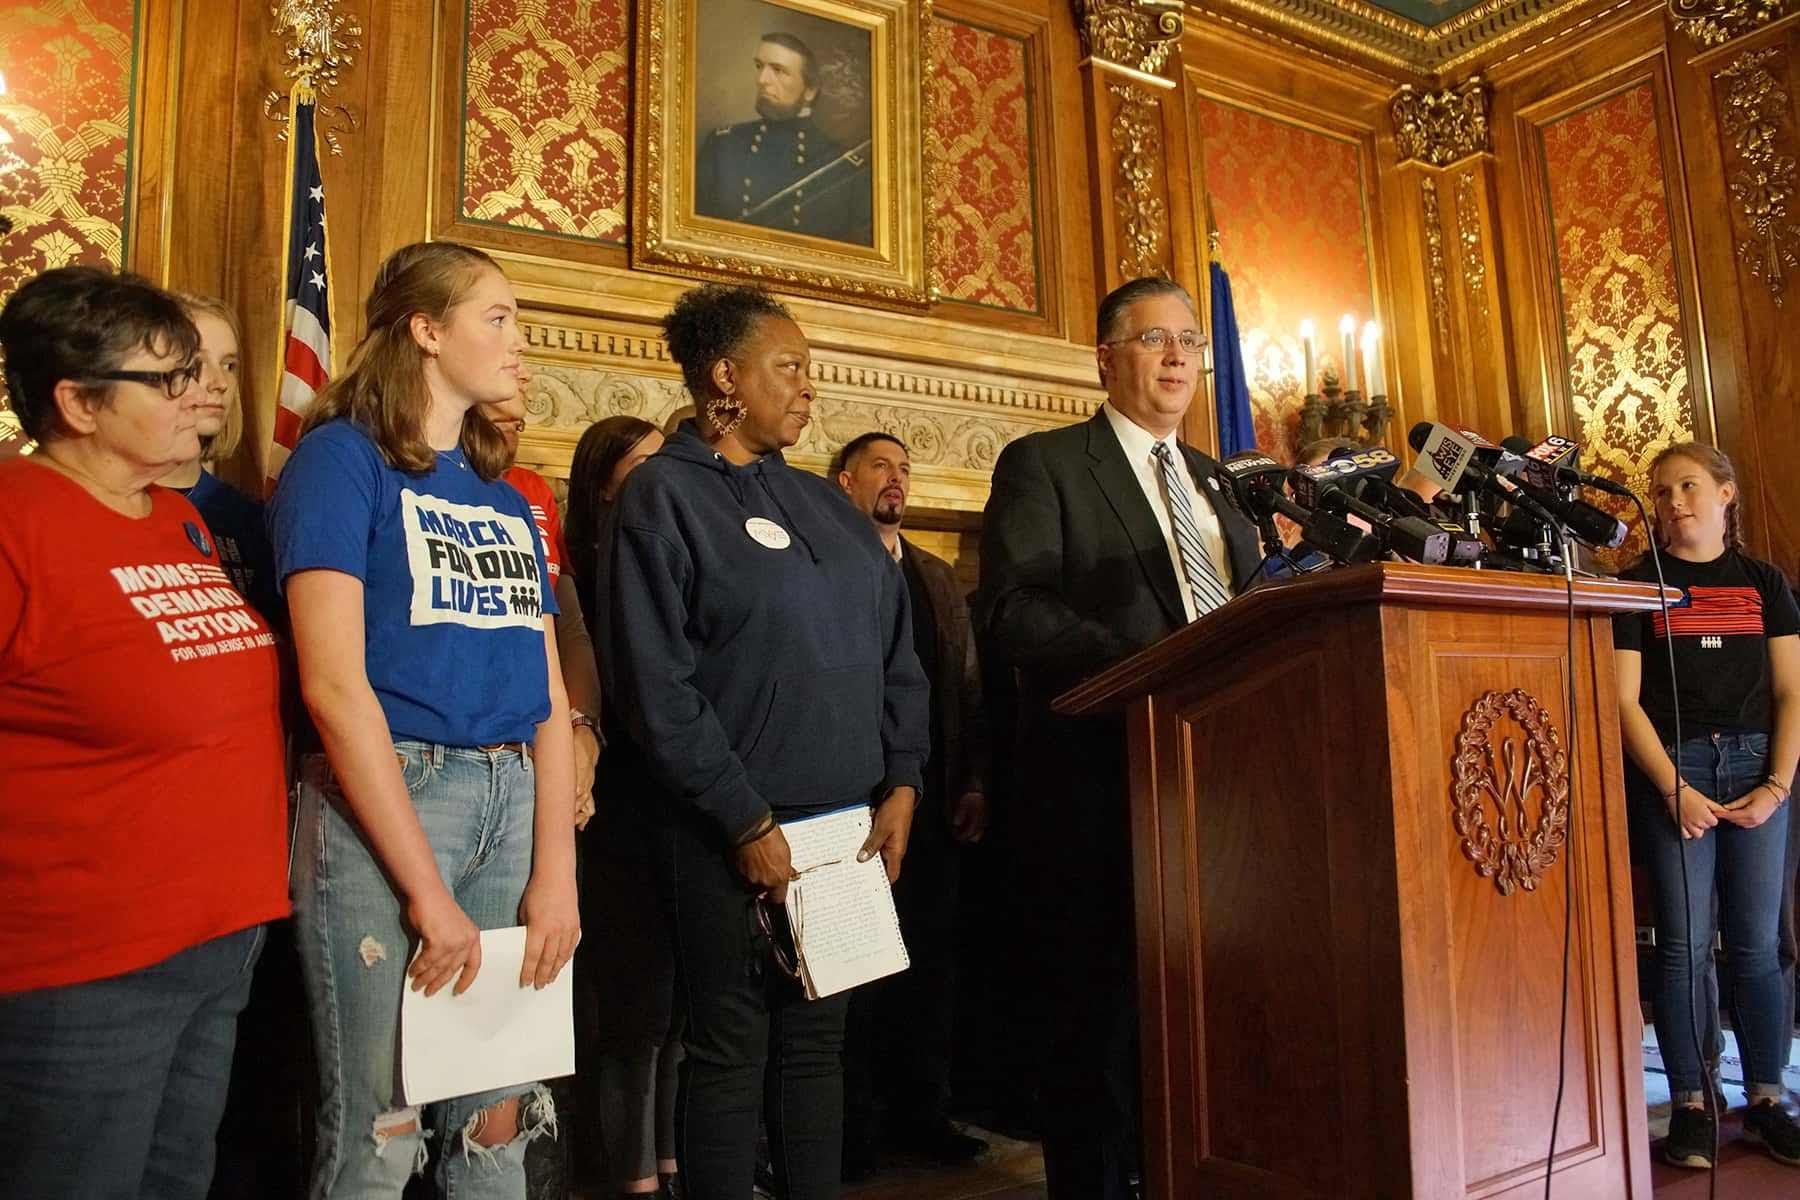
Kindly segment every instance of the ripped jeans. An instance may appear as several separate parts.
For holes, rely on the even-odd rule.
[[[409,1177],[424,1167],[427,1137],[436,1138],[438,1193],[447,1200],[525,1200],[525,1146],[541,1133],[555,1134],[555,1113],[547,1090],[530,1083],[419,1107],[407,1106],[400,1090],[399,1010],[413,943],[403,924],[403,904],[361,835],[323,755],[314,754],[302,763],[292,885],[297,939],[306,981],[320,1076],[317,1149],[310,1195],[314,1200],[398,1200]],[[493,751],[401,741],[394,743],[408,791],[444,879],[464,912],[482,929],[513,927],[531,868],[535,778],[528,753],[515,745]],[[517,1138],[490,1149],[476,1141],[485,1109],[513,1096],[521,1096]]]

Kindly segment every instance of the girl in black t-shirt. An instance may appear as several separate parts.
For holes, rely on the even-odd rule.
[[[1653,995],[1658,1036],[1676,1103],[1662,1153],[1674,1165],[1704,1168],[1713,1165],[1714,1115],[1703,1106],[1703,1070],[1696,1050],[1694,1012],[1714,935],[1712,899],[1716,888],[1733,983],[1749,1102],[1744,1133],[1786,1164],[1800,1166],[1800,1126],[1783,1109],[1781,1075],[1793,1017],[1777,952],[1792,782],[1800,746],[1800,611],[1778,569],[1743,554],[1737,484],[1729,459],[1710,447],[1685,442],[1662,451],[1649,473],[1664,580],[1683,594],[1667,611],[1618,618],[1615,634],[1622,731],[1636,773],[1634,833],[1653,876],[1658,939]],[[1647,558],[1625,573],[1627,578],[1655,581],[1655,564]],[[1677,688],[1670,682],[1671,650]]]

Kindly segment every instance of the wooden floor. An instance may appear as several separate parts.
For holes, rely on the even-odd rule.
[[[997,1133],[971,1126],[968,1131],[989,1141],[990,1149],[978,1162],[960,1168],[933,1167],[920,1161],[900,1158],[884,1163],[882,1171],[872,1181],[844,1188],[844,1200],[1036,1200],[1045,1199],[1042,1151],[1037,1143],[1016,1141]]]
[[[935,1168],[904,1160],[888,1165],[875,1180],[844,1189],[844,1200],[1044,1200],[1042,1156],[1037,1144],[1018,1142],[980,1130],[973,1131],[989,1139],[993,1148],[978,1164],[959,1168]],[[1791,1200],[1800,1195],[1800,1170],[1775,1163],[1761,1149],[1739,1140],[1740,1121],[1728,1112],[1722,1125],[1717,1195],[1728,1200]],[[1655,1200],[1706,1200],[1710,1190],[1707,1174],[1673,1167],[1654,1161],[1651,1174]]]

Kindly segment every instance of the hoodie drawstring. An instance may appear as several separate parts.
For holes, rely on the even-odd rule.
[[[756,474],[765,492],[770,498],[796,536],[805,547],[813,563],[821,562],[820,556],[799,522],[795,520],[782,501],[777,491],[770,485],[765,471],[763,462],[759,460],[756,467]]]

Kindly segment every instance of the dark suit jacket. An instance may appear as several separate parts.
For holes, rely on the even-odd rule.
[[[938,670],[930,682],[942,725],[942,743],[934,748],[951,792],[937,798],[926,796],[926,803],[935,806],[947,818],[953,801],[966,792],[984,792],[987,763],[987,741],[982,696],[981,675],[967,607],[958,590],[953,568],[945,561],[902,538],[903,552],[917,568],[932,610],[929,614],[913,613],[913,620],[933,619],[937,630]]]
[[[985,513],[976,617],[987,649],[1012,668],[1019,684],[1017,753],[1020,814],[1043,841],[1036,848],[1050,876],[1069,871],[1101,876],[1100,883],[1126,870],[1129,853],[1123,725],[1117,718],[1064,719],[1050,712],[1050,702],[1068,687],[1174,632],[1186,622],[1173,560],[1154,513],[1104,413],[1083,424],[1030,435],[1009,444],[998,460]],[[1219,517],[1231,561],[1233,591],[1241,591],[1254,580],[1261,558],[1256,529],[1225,502],[1217,483],[1215,459],[1183,445],[1198,502],[1211,503]],[[1129,913],[1129,894],[1102,888],[1109,923]]]

